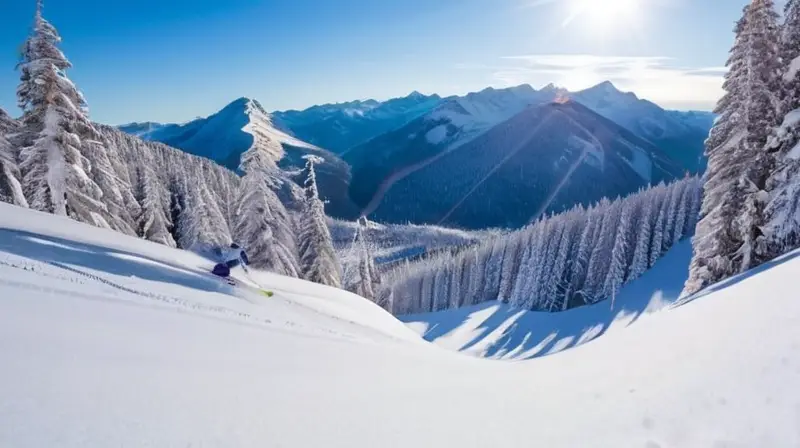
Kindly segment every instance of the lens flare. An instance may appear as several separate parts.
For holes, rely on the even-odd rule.
[[[563,25],[566,26],[577,20],[585,20],[589,23],[594,26],[605,28],[617,27],[621,25],[628,24],[639,19],[643,0],[571,0],[570,12]]]

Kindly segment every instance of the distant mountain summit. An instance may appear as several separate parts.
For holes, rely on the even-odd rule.
[[[633,92],[621,92],[612,82],[607,81],[585,90],[568,95],[594,111],[658,146],[691,172],[696,173],[705,169],[704,142],[713,124],[714,115],[707,112],[690,112],[668,111],[649,101],[638,98]]]
[[[396,128],[430,111],[440,103],[442,98],[437,95],[426,95],[415,91],[405,97],[397,98],[382,102],[370,100],[316,106],[300,111],[292,110],[272,113],[276,123],[279,127],[304,140],[334,152],[339,153]]]

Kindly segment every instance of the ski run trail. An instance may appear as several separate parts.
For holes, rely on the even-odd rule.
[[[404,317],[408,326],[364,299],[339,290],[261,272],[251,272],[255,286],[237,272],[241,286],[231,286],[207,274],[214,262],[195,255],[56,217],[0,204],[0,447],[460,447],[682,447],[800,447],[800,302],[796,286],[800,252],[788,255],[759,270],[731,280],[687,301],[675,302],[690,248],[683,243],[618,297],[619,309],[613,314],[605,303],[557,314],[528,313],[495,304],[428,315]],[[276,292],[270,299],[258,293],[257,285]]]

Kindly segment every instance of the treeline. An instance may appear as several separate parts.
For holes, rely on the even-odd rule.
[[[622,286],[639,277],[673,246],[694,229],[700,204],[701,182],[696,176],[666,185],[662,184],[622,199],[612,201],[605,199],[590,208],[578,206],[565,213],[545,218],[521,230],[495,238],[475,248],[457,250],[415,263],[408,263],[385,274],[380,304],[396,315],[422,313],[462,307],[496,300],[521,308],[540,311],[561,311],[607,299],[614,299]]]

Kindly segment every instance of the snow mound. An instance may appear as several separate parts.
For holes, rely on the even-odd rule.
[[[421,447],[433,446],[502,447],[684,447],[737,446],[788,447],[800,445],[800,333],[800,305],[794,292],[800,253],[792,254],[751,275],[734,279],[692,302],[667,312],[656,313],[623,330],[610,332],[593,342],[562,353],[526,362],[496,362],[465,356],[426,344],[396,319],[364,300],[341,291],[262,273],[253,280],[276,293],[270,299],[244,285],[233,289],[204,273],[211,263],[199,256],[46,215],[0,204],[0,447],[162,446]],[[555,341],[549,351],[576,344],[562,338]]]

